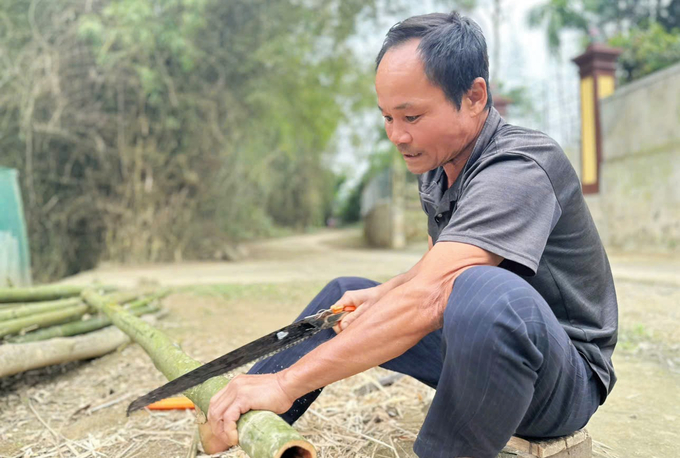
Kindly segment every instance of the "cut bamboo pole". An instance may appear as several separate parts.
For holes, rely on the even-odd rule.
[[[63,299],[52,301],[40,302],[17,305],[18,306],[0,309],[0,321],[3,321],[20,318],[27,316],[66,308],[70,306],[78,305],[82,300],[78,297]]]
[[[81,293],[85,287],[73,285],[44,285],[33,287],[6,287],[0,288],[0,303],[29,302],[33,302],[53,300],[77,296]]]
[[[111,320],[102,314],[88,319],[75,321],[49,327],[30,332],[22,336],[17,336],[6,339],[10,342],[15,343],[22,343],[33,342],[50,339],[57,337],[67,337],[91,332],[112,325]],[[157,307],[150,305],[143,305],[129,308],[130,313],[139,316],[146,314],[155,312],[159,310]]]
[[[106,298],[92,291],[84,291],[82,296],[86,302],[107,315],[115,325],[127,334],[145,350],[159,370],[170,380],[174,379],[200,366],[201,363],[189,357],[166,335],[126,311],[118,305],[107,301]],[[316,458],[316,450],[300,434],[277,415],[267,411],[251,411],[241,416],[237,424],[240,447],[252,458]],[[225,377],[215,377],[183,393],[203,412],[208,412],[210,399],[229,382]],[[206,440],[215,440],[203,437],[205,451],[212,454],[221,451],[214,448],[214,443],[206,444]]]
[[[104,315],[97,316],[83,320],[80,315],[74,315],[71,320],[65,323],[48,327],[30,332],[22,336],[16,336],[6,339],[10,342],[18,343],[44,340],[55,337],[62,337],[75,335],[93,331],[111,325],[111,321]],[[161,291],[133,301],[126,304],[124,308],[137,316],[156,311],[159,309],[148,305],[153,302],[164,297],[169,294],[169,290],[161,290]],[[129,301],[138,297],[138,293],[128,293],[117,293],[107,296],[107,299],[114,300]],[[66,299],[70,301],[76,300],[76,303],[82,299],[73,299]],[[36,306],[40,304],[29,304]]]
[[[50,311],[63,309],[69,306],[77,305],[83,301],[80,297],[73,297],[71,298],[40,302],[18,303],[3,304],[6,305],[0,311],[0,322],[2,321],[24,317]],[[134,291],[123,291],[106,296],[119,303],[125,304],[135,300],[140,300],[140,298],[146,294]],[[141,298],[148,303],[153,300],[163,297],[168,294],[169,290],[165,290],[148,296],[147,292],[147,298]]]
[[[46,342],[36,342],[0,345],[0,377],[11,375],[29,370],[78,360],[89,359],[105,355],[115,350],[122,345],[130,342],[130,338],[116,327],[112,326],[104,329],[75,337],[61,337],[52,339]],[[158,315],[148,315],[143,318],[146,322],[155,323]]]
[[[89,305],[81,304],[65,308],[60,310],[43,313],[6,321],[0,322],[0,337],[21,332],[22,330],[47,327],[56,324],[65,322],[82,315],[90,309]]]
[[[130,340],[128,336],[115,327],[110,327],[103,330],[75,337],[53,339],[48,342],[36,342],[16,344],[5,344],[0,346],[0,377],[6,376],[50,365],[97,357],[109,353]]]

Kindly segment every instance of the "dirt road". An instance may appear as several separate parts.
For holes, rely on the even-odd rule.
[[[323,230],[316,233],[262,241],[245,245],[248,257],[242,262],[188,262],[129,267],[106,266],[76,275],[64,281],[73,284],[87,284],[98,281],[123,287],[134,287],[140,282],[157,283],[169,286],[224,284],[282,283],[313,280],[326,281],[341,276],[361,276],[379,279],[385,279],[407,270],[418,261],[427,248],[427,243],[415,244],[403,250],[393,250],[367,249],[364,245],[359,230]]]

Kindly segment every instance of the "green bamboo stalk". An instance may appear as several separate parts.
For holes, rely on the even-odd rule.
[[[111,352],[120,346],[130,341],[129,337],[115,327],[111,326],[102,330],[74,337],[53,339],[47,344],[43,342],[33,342],[22,344],[8,344],[0,345],[0,377],[6,376],[51,365],[65,363],[71,361],[94,358]]]
[[[0,322],[3,321],[20,318],[26,316],[62,309],[81,303],[81,299],[78,297],[73,298],[63,299],[52,301],[40,302],[23,304],[11,307],[0,309]]]
[[[86,302],[107,315],[117,327],[127,334],[145,350],[159,370],[170,380],[174,379],[202,365],[202,364],[186,355],[168,336],[126,311],[120,306],[92,291],[84,291],[82,296]],[[311,444],[276,414],[266,411],[251,411],[241,416],[237,424],[240,447],[252,458],[279,458],[283,456],[298,457],[316,457],[316,452]],[[213,377],[202,384],[183,392],[201,411],[207,414],[211,398],[229,382],[225,377]]]
[[[54,311],[47,312],[11,320],[0,322],[0,338],[11,334],[15,334],[25,329],[34,327],[38,328],[42,328],[67,321],[73,318],[84,314],[89,309],[89,305],[81,304]]]
[[[4,287],[0,288],[0,303],[31,302],[36,302],[60,299],[79,295],[85,287],[74,285],[43,285],[32,287]],[[113,289],[110,287],[102,287],[102,289],[109,291]]]
[[[57,337],[67,337],[95,331],[113,324],[107,316],[100,315],[88,319],[70,322],[30,332],[22,336],[17,336],[7,339],[9,343],[25,343],[45,340]],[[159,311],[158,307],[151,305],[141,305],[143,306],[131,307],[128,311],[134,315],[138,316]]]
[[[75,297],[71,298],[63,299],[53,301],[26,303],[14,303],[0,309],[0,322],[7,320],[14,319],[37,314],[54,310],[58,310],[81,303],[81,297]],[[118,303],[128,303],[143,296],[139,292],[131,291],[112,293],[111,295],[106,295]],[[143,303],[148,303],[153,300],[160,298],[167,294],[166,289],[161,292],[152,295]]]
[[[74,315],[72,320],[65,323],[48,327],[34,331],[22,336],[17,336],[7,339],[10,342],[19,343],[43,340],[55,337],[75,335],[93,331],[112,324],[109,319],[103,316],[94,317],[84,320],[78,315]],[[166,289],[128,303],[124,307],[138,316],[153,311],[157,311],[158,308],[147,307],[140,314],[137,310],[167,295],[170,291]],[[127,301],[137,298],[139,293],[124,292],[104,296],[109,300],[122,301]],[[21,307],[37,308],[42,304],[48,303],[25,304]],[[61,301],[74,301],[72,305],[80,303],[81,299],[72,298]],[[1,317],[5,310],[0,310]]]

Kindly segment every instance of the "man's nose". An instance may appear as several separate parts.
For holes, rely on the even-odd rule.
[[[408,131],[400,126],[396,123],[393,123],[391,131],[389,137],[390,141],[395,145],[404,144],[408,144],[412,142],[412,137]]]

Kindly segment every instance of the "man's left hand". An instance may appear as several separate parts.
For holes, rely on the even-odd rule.
[[[231,380],[228,385],[214,395],[211,399],[208,415],[208,421],[213,434],[226,443],[228,447],[238,445],[238,436],[236,423],[241,415],[251,410],[267,410],[279,414],[283,413],[289,410],[295,400],[288,395],[281,386],[280,373],[275,374],[251,375],[240,375]]]

